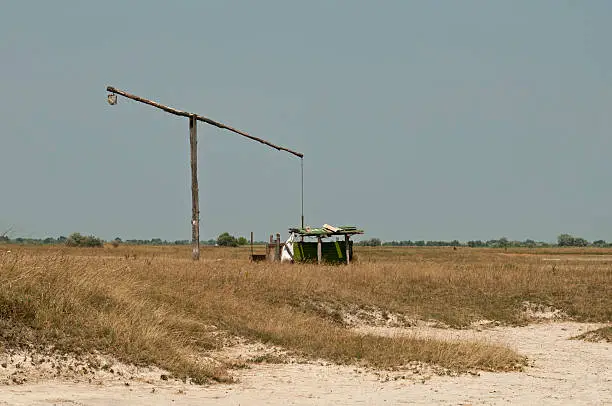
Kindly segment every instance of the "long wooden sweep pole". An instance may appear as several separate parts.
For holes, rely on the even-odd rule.
[[[197,121],[201,121],[219,128],[225,129],[278,150],[287,152],[303,159],[303,154],[281,146],[276,145],[267,141],[208,118],[203,116],[175,109],[161,104],[129,93],[115,88],[111,86],[107,86],[107,91],[114,94],[118,94],[130,99],[158,108],[171,114],[189,118],[190,146],[191,178],[192,202],[192,258],[198,261],[200,257],[199,226],[200,221],[199,214],[199,195],[197,175]]]
[[[276,145],[260,138],[251,135],[243,131],[234,128],[219,122],[215,121],[203,116],[175,109],[161,104],[123,91],[110,86],[106,87],[108,92],[118,94],[130,99],[147,104],[178,116],[189,117],[193,116],[199,121],[201,121],[219,128],[225,129],[250,139],[261,143],[280,151],[285,151],[298,157],[303,158],[303,154],[281,146]]]

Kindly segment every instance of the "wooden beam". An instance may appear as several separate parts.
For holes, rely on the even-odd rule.
[[[192,206],[192,260],[199,260],[200,256],[199,227],[199,195],[197,175],[197,122],[195,116],[189,116],[190,144],[191,176]]]
[[[111,86],[107,86],[107,91],[112,93],[121,95],[127,98],[155,107],[174,115],[186,117],[194,117],[198,120],[217,127],[220,128],[225,129],[278,150],[281,151],[285,151],[298,157],[303,158],[303,154],[281,146],[276,145],[260,138],[251,135],[247,133],[224,124],[213,120],[206,117],[175,109],[161,104],[129,93],[115,88]]]
[[[319,235],[317,238],[317,254],[318,264],[321,264],[322,260],[322,239]]]

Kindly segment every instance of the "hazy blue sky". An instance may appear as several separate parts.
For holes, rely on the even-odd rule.
[[[612,1],[177,1],[4,1],[0,13],[0,228],[15,227],[14,236],[56,236],[76,231],[102,237],[190,239],[190,199],[188,121],[122,98],[114,108],[105,103],[107,84],[179,108],[211,117],[305,154],[305,214],[307,224],[354,224],[365,228],[367,237],[390,239],[481,239],[496,238],[553,240],[563,231],[590,239],[612,239],[611,137],[612,121]],[[202,239],[208,239],[226,231],[239,236],[254,231],[257,240],[300,223],[299,159],[202,123],[198,124]]]

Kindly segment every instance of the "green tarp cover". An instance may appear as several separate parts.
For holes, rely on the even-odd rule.
[[[337,241],[333,242],[322,242],[322,258],[323,262],[336,263],[346,263],[346,246],[345,241]],[[294,244],[294,262],[318,262],[317,249],[317,242],[302,242],[296,241]],[[353,242],[349,240],[349,252],[351,259],[353,256]]]

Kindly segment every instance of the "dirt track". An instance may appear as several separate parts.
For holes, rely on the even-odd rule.
[[[423,371],[400,371],[376,373],[353,367],[331,365],[309,364],[254,365],[250,368],[234,372],[241,382],[233,385],[216,385],[201,387],[174,382],[159,382],[152,383],[130,382],[128,386],[119,380],[112,380],[98,385],[53,381],[3,387],[0,393],[0,404],[25,405],[77,404],[82,405],[133,404],[166,404],[185,405],[208,404],[232,405],[261,404],[279,405],[296,404],[473,404],[612,404],[612,345],[608,343],[592,343],[568,339],[578,334],[602,325],[565,322],[536,324],[518,328],[499,327],[478,330],[452,330],[428,328],[409,329],[389,328],[369,328],[369,333],[384,334],[413,334],[439,337],[483,340],[504,343],[530,358],[530,365],[523,373],[482,373],[478,376],[466,375],[457,377],[430,375]]]

